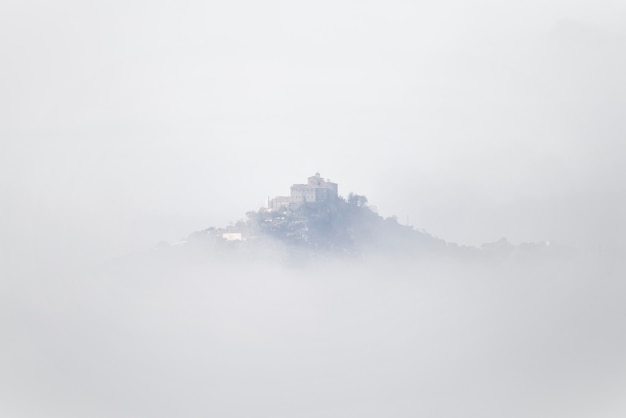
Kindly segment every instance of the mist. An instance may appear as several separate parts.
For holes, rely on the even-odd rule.
[[[623,389],[626,376],[624,322],[624,283],[613,268],[599,268],[588,261],[560,261],[491,263],[393,260],[387,259],[324,261],[287,266],[279,261],[258,260],[253,262],[211,261],[188,255],[171,259],[151,255],[111,264],[90,275],[48,277],[20,281],[3,289],[2,317],[3,345],[1,389],[4,415],[22,417],[57,416],[149,417],[216,415],[234,417],[259,416],[363,417],[433,415],[445,417],[470,416],[618,417],[624,413]]]
[[[294,4],[283,2],[110,2],[103,4],[6,0],[0,3],[0,358],[0,415],[12,417],[189,417],[213,415],[230,417],[457,416],[620,417],[624,415],[624,264],[626,224],[626,124],[626,6],[620,1],[467,2],[343,1]],[[297,181],[318,171],[339,184],[340,195],[365,194],[378,213],[466,249],[505,237],[514,245],[547,241],[568,249],[567,257],[504,257],[489,259],[442,257],[408,259],[394,254],[293,260],[274,247],[247,257],[177,249],[193,231],[234,224]]]

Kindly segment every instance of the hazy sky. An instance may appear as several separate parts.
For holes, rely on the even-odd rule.
[[[384,217],[394,215],[447,240],[473,245],[507,236],[513,242],[554,239],[575,245],[618,247],[625,206],[626,62],[626,4],[622,1],[426,2],[404,1],[228,2],[184,1],[104,2],[3,0],[0,7],[0,197],[4,248],[25,243],[60,252],[78,242],[84,254],[117,253],[152,245],[161,240],[175,240],[203,227],[224,225],[261,206],[267,195],[287,194],[289,186],[316,172],[339,183],[340,193],[355,192],[366,195]]]

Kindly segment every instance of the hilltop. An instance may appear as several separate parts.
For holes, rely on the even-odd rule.
[[[345,257],[368,255],[385,255],[419,257],[439,255],[496,259],[517,255],[553,253],[560,247],[546,243],[527,243],[515,247],[504,238],[494,243],[485,244],[480,248],[463,246],[447,242],[424,231],[399,223],[395,217],[382,217],[369,204],[366,196],[350,193],[345,198],[339,194],[337,184],[321,177],[318,172],[303,184],[292,184],[289,195],[268,198],[264,207],[246,213],[246,219],[226,227],[211,227],[193,233],[176,246],[202,248],[217,254],[246,254],[249,258],[262,254],[267,255],[267,249],[283,255],[314,256],[319,255]]]
[[[446,249],[451,245],[423,231],[418,231],[409,226],[399,224],[395,217],[384,218],[369,206],[367,197],[351,193],[345,198],[339,195],[337,184],[322,178],[318,172],[304,184],[292,184],[289,196],[280,196],[268,199],[265,206],[256,211],[246,212],[246,219],[224,228],[211,227],[194,233],[187,239],[187,243],[196,244],[200,243],[211,244],[217,248],[247,248],[278,247],[293,252],[342,256],[360,255],[371,252],[387,252],[399,254],[406,254]]]

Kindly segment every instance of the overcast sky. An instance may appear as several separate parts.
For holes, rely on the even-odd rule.
[[[0,6],[0,195],[4,249],[21,244],[58,251],[77,246],[87,255],[121,253],[180,238],[199,228],[224,225],[261,206],[267,195],[287,194],[289,186],[317,172],[339,184],[340,193],[364,193],[384,217],[394,215],[449,241],[473,245],[507,236],[513,243],[551,239],[578,246],[620,248],[620,233],[624,233],[626,120],[626,4],[622,1],[544,1],[504,2],[329,1],[301,2],[112,1],[104,2],[3,0]]]

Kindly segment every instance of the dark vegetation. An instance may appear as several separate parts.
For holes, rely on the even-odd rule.
[[[295,204],[271,211],[264,208],[246,213],[246,219],[225,228],[210,228],[190,234],[183,247],[194,247],[220,258],[233,256],[254,259],[278,256],[297,260],[303,257],[322,255],[344,257],[367,255],[394,256],[406,256],[413,258],[440,256],[453,256],[457,259],[505,260],[510,258],[521,259],[542,257],[571,256],[572,250],[549,242],[525,243],[515,247],[505,239],[485,244],[480,248],[462,246],[439,239],[422,230],[416,230],[412,226],[400,224],[395,217],[382,217],[368,206],[368,199],[364,196],[350,193],[347,198],[338,197],[328,201],[312,203],[306,202]],[[225,233],[234,232],[241,234],[242,240],[228,241],[221,236]]]
[[[292,247],[339,254],[356,254],[370,250],[388,250],[396,252],[411,252],[418,249],[433,249],[445,247],[446,243],[423,232],[417,231],[411,227],[399,224],[395,218],[383,218],[368,207],[368,199],[363,195],[350,194],[346,199],[339,197],[331,201],[318,203],[303,203],[290,208],[284,207],[278,211],[261,210],[247,213],[246,228],[252,236],[272,238]]]

